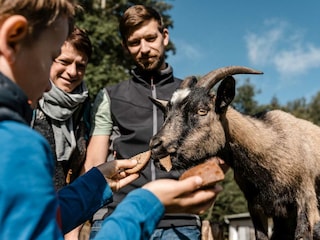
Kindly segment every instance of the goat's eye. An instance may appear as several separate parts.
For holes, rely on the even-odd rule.
[[[199,109],[198,111],[198,115],[203,116],[207,114],[209,112],[207,110],[203,109]]]

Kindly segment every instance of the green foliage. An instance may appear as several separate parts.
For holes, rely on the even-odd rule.
[[[250,79],[246,79],[243,85],[237,87],[236,95],[235,98],[232,103],[232,106],[239,111],[246,114],[250,115],[255,114],[258,108],[258,104],[256,100],[254,100],[254,96],[258,93],[260,93],[260,90],[255,89],[255,87],[250,83]]]
[[[306,111],[307,111],[309,115],[308,120],[309,120],[318,125],[320,125],[320,110],[319,112],[320,106],[320,92],[318,92],[312,99],[310,103],[309,103]]]
[[[142,1],[142,0],[129,1],[123,0],[81,0],[79,1],[83,8],[85,10],[78,14],[76,20],[76,25],[85,29],[88,33],[93,45],[93,53],[87,68],[85,80],[86,83],[90,92],[91,98],[94,98],[99,90],[105,86],[113,84],[125,80],[129,77],[129,70],[134,65],[122,46],[118,28],[118,19],[127,8],[134,4],[142,4],[154,7],[156,9],[162,14],[165,25],[169,28],[173,26],[172,18],[165,12],[171,9],[172,6],[163,1],[149,0]],[[175,51],[174,45],[170,42],[167,51]]]

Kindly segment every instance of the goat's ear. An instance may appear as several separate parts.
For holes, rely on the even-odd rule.
[[[166,113],[166,109],[167,107],[168,101],[157,99],[150,97],[149,98],[153,103],[154,104],[164,113]]]
[[[230,103],[232,102],[235,96],[235,79],[231,76],[227,76],[221,83],[218,88],[217,93],[216,104],[215,108],[217,113],[221,113],[225,112]]]
[[[186,77],[181,83],[179,87],[180,89],[191,88],[197,83],[197,78],[194,76],[188,76],[190,77]]]

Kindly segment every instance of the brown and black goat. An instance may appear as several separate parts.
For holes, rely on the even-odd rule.
[[[267,218],[272,216],[274,227],[271,239],[283,240],[300,239],[319,239],[318,230],[319,214],[317,197],[320,172],[320,128],[308,121],[299,119],[288,113],[278,110],[270,111],[254,116],[248,116],[240,113],[230,106],[235,94],[235,81],[232,75],[237,74],[260,74],[262,73],[249,68],[238,66],[231,66],[212,71],[196,82],[195,78],[189,78],[183,81],[181,88],[176,91],[169,102],[155,101],[157,105],[165,110],[166,118],[162,127],[150,142],[153,158],[157,159],[170,154],[173,168],[180,169],[187,169],[202,162],[211,157],[217,156],[224,160],[234,171],[234,178],[247,199],[248,207],[255,229],[256,239],[263,240],[268,239]],[[216,94],[211,89],[221,81]]]

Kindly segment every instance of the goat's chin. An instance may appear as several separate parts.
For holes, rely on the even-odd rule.
[[[172,155],[170,155],[171,165],[172,165],[171,169],[174,170],[185,170],[200,163],[201,163],[201,161],[197,161],[189,160],[179,157]],[[155,159],[154,158],[154,163],[155,167],[162,170],[166,170],[164,166],[160,163],[159,158]]]
[[[174,156],[176,157],[171,157],[172,167],[172,169],[177,170],[186,170],[190,168],[200,164],[206,161],[209,158],[191,158],[187,159],[181,156]]]
[[[217,164],[219,164],[220,165],[223,161],[220,157],[216,156],[206,156],[202,158],[195,158],[187,159],[179,157],[178,157],[171,159],[172,161],[172,169],[179,170],[186,170],[195,166],[203,163],[209,160],[215,160]]]
[[[201,156],[196,156],[189,158],[184,157],[183,155],[175,154],[171,154],[170,156],[172,168],[170,169],[175,170],[186,170],[190,168],[200,164],[210,159],[215,158],[216,158],[217,163],[219,163],[221,159],[219,157],[215,156],[207,156],[199,157]],[[156,157],[158,158],[152,158],[154,159],[154,163],[155,167],[162,170],[166,170],[164,166],[162,165],[158,159],[161,159],[159,158],[164,156],[160,155]]]

